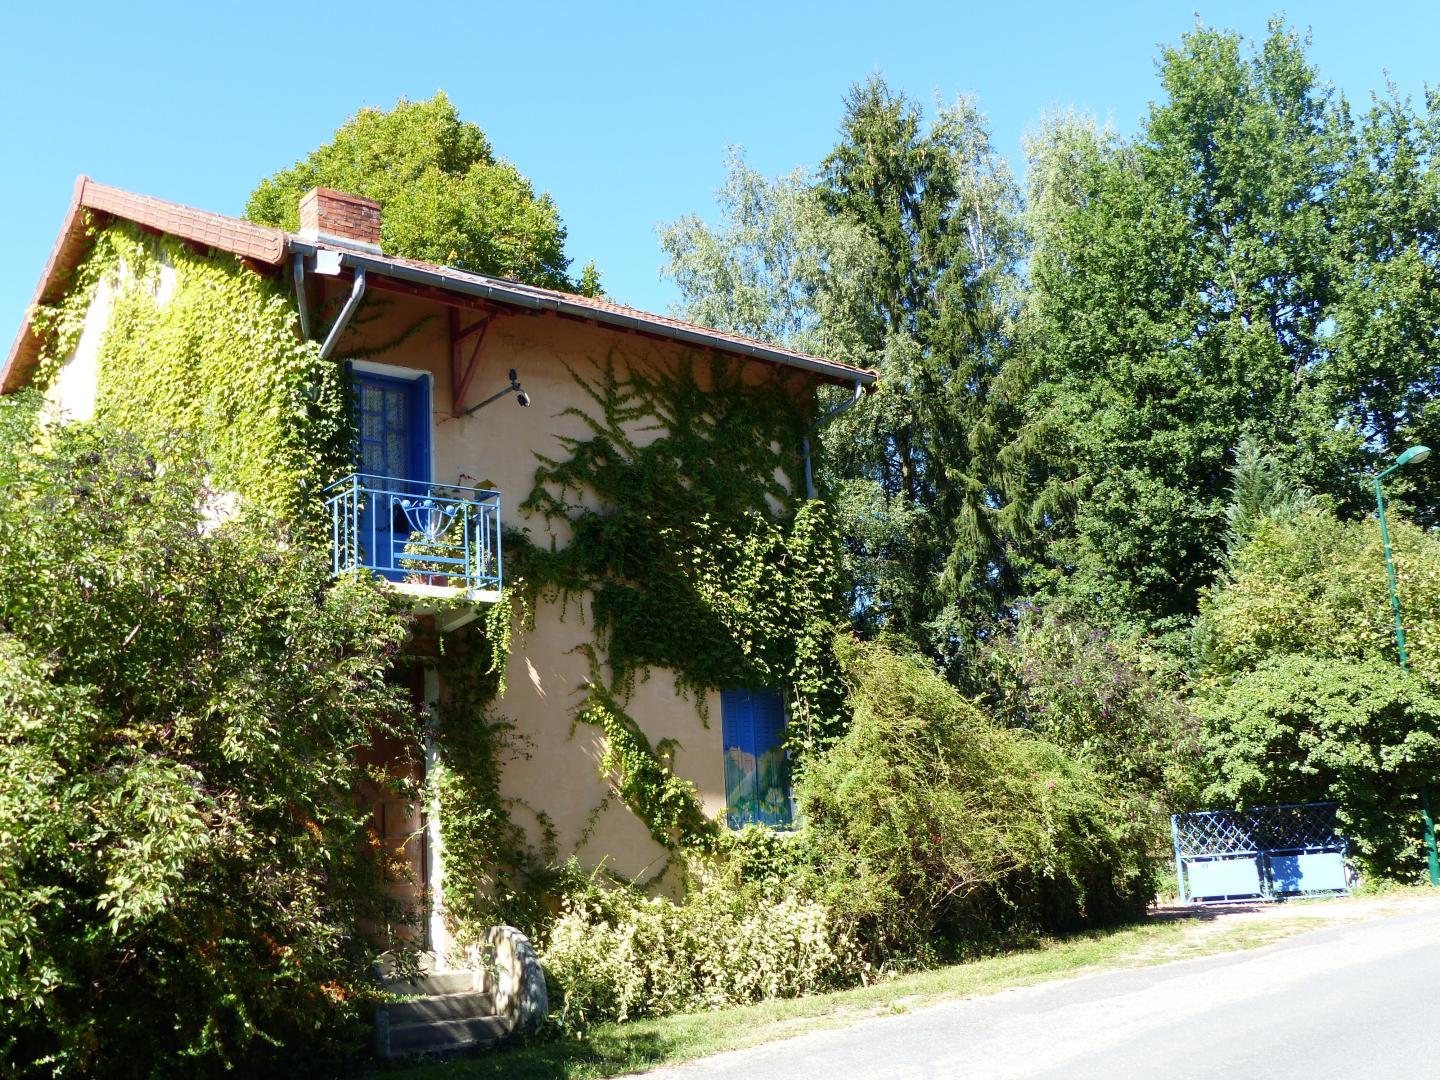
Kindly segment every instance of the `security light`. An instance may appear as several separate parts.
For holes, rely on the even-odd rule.
[[[509,369],[509,385],[473,406],[465,410],[462,415],[469,415],[490,404],[508,394],[513,393],[517,394],[517,403],[523,407],[527,407],[531,404],[529,394],[524,391],[519,382],[516,369]]]

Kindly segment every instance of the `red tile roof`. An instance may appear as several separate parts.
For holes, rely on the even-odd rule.
[[[804,369],[827,381],[872,383],[877,375],[867,369],[816,357],[746,337],[699,326],[596,298],[546,289],[411,259],[355,252],[333,245],[309,241],[280,230],[101,185],[83,176],[77,180],[74,197],[31,304],[52,303],[62,295],[72,273],[89,250],[88,214],[125,219],[148,228],[268,265],[279,265],[290,251],[312,251],[322,247],[341,251],[343,259],[374,273],[422,283],[443,290],[485,297],[493,302],[592,318],[602,325],[635,330],[699,346]],[[24,386],[38,359],[41,343],[27,311],[0,376],[0,394]]]

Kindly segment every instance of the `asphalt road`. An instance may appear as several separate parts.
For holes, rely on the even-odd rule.
[[[671,1080],[784,1078],[788,1080],[865,1080],[871,1078],[955,1078],[962,1080],[1118,1080],[1146,1077],[1180,1080],[1257,1077],[1266,1080],[1421,1080],[1440,1075],[1440,914],[1432,911],[1319,930],[1256,950],[1131,971],[1113,972],[952,1002],[708,1058],[646,1075]]]

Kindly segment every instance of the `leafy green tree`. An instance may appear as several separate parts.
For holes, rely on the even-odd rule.
[[[1164,100],[1153,105],[1141,135],[1129,142],[1074,117],[1052,118],[1032,142],[1028,218],[1035,246],[1025,320],[1027,346],[1015,380],[1026,388],[1023,433],[1003,455],[1016,492],[1016,517],[1036,530],[1037,589],[1182,640],[1185,622],[1224,560],[1233,449],[1251,440],[1270,449],[1277,477],[1328,498],[1347,516],[1369,509],[1366,475],[1410,441],[1425,441],[1438,420],[1426,409],[1440,378],[1435,362],[1437,243],[1436,125],[1432,95],[1423,114],[1391,93],[1358,119],[1308,62],[1305,42],[1277,21],[1249,56],[1239,35],[1199,27],[1161,57]],[[1396,479],[1395,494],[1428,508],[1435,479],[1418,474]]]
[[[1313,386],[1335,274],[1328,240],[1335,212],[1329,198],[1341,160],[1332,127],[1333,97],[1306,61],[1303,43],[1276,24],[1256,54],[1245,57],[1238,35],[1197,28],[1161,57],[1165,101],[1152,107],[1142,135],[1131,144],[1070,118],[1054,121],[1035,139],[1031,215],[1036,250],[1032,264],[1030,382],[1024,443],[1034,448],[1031,518],[1054,546],[1049,561],[1081,604],[1097,603],[1110,619],[1178,631],[1219,566],[1230,449],[1247,433],[1301,461],[1323,454],[1335,420]]]
[[[283,1052],[285,1068],[305,1070],[316,1050],[339,1050],[372,995],[362,919],[382,928],[391,917],[354,789],[363,775],[355,750],[387,736],[418,755],[419,722],[404,693],[386,682],[408,628],[375,584],[359,578],[332,583],[328,564],[253,507],[237,520],[218,521],[202,462],[183,444],[150,451],[101,426],[73,425],[45,432],[41,450],[0,448],[12,480],[0,489],[0,819],[0,1072],[127,1076],[251,1069]]]
[[[721,201],[726,227],[712,232],[695,218],[682,219],[663,234],[672,273],[685,294],[682,315],[734,329],[778,336],[792,344],[881,369],[881,389],[824,431],[826,475],[848,551],[853,609],[866,630],[900,632],[942,663],[955,664],[975,626],[1013,594],[1014,583],[1000,522],[993,449],[1008,436],[1008,403],[990,392],[1010,342],[1021,251],[1017,191],[973,101],[942,108],[928,125],[920,107],[876,77],[851,89],[838,143],[813,179],[799,174],[769,184],[734,162]]]
[[[686,215],[662,228],[659,237],[668,260],[664,273],[675,281],[683,297],[676,314],[693,322],[842,360],[865,364],[869,359],[863,330],[854,323],[863,311],[863,297],[877,253],[858,228],[827,213],[810,177],[802,169],[770,181],[748,166],[740,149],[734,147],[727,159],[725,183],[716,195],[721,225],[712,228],[696,215]]]
[[[1436,446],[1440,436],[1440,412],[1431,405],[1440,391],[1440,351],[1436,345],[1440,320],[1440,91],[1428,91],[1423,113],[1391,90],[1354,121],[1344,109],[1342,170],[1336,184],[1335,241],[1340,262],[1335,300],[1329,312],[1334,324],[1331,352],[1319,375],[1332,412],[1340,421],[1340,439],[1349,436],[1341,461],[1344,473],[1326,486],[1347,512],[1368,512],[1374,503],[1365,477],[1413,442]],[[1389,493],[1408,505],[1418,523],[1432,527],[1440,521],[1440,476],[1433,470],[1408,470],[1388,480]]]
[[[382,248],[389,253],[560,289],[577,287],[567,275],[569,261],[563,253],[566,232],[550,195],[536,195],[530,182],[510,163],[497,157],[482,129],[463,119],[442,91],[425,102],[400,101],[392,110],[362,109],[305,159],[264,179],[250,196],[245,215],[253,221],[296,230],[300,197],[313,186],[328,186],[382,202]],[[579,283],[592,295],[599,293],[599,279],[592,264],[586,268]]]

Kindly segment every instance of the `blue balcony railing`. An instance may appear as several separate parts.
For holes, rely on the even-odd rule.
[[[359,473],[341,479],[324,490],[331,518],[333,570],[337,574],[356,569],[368,569],[396,582],[455,588],[471,593],[502,588],[500,493],[496,491],[427,483]]]

